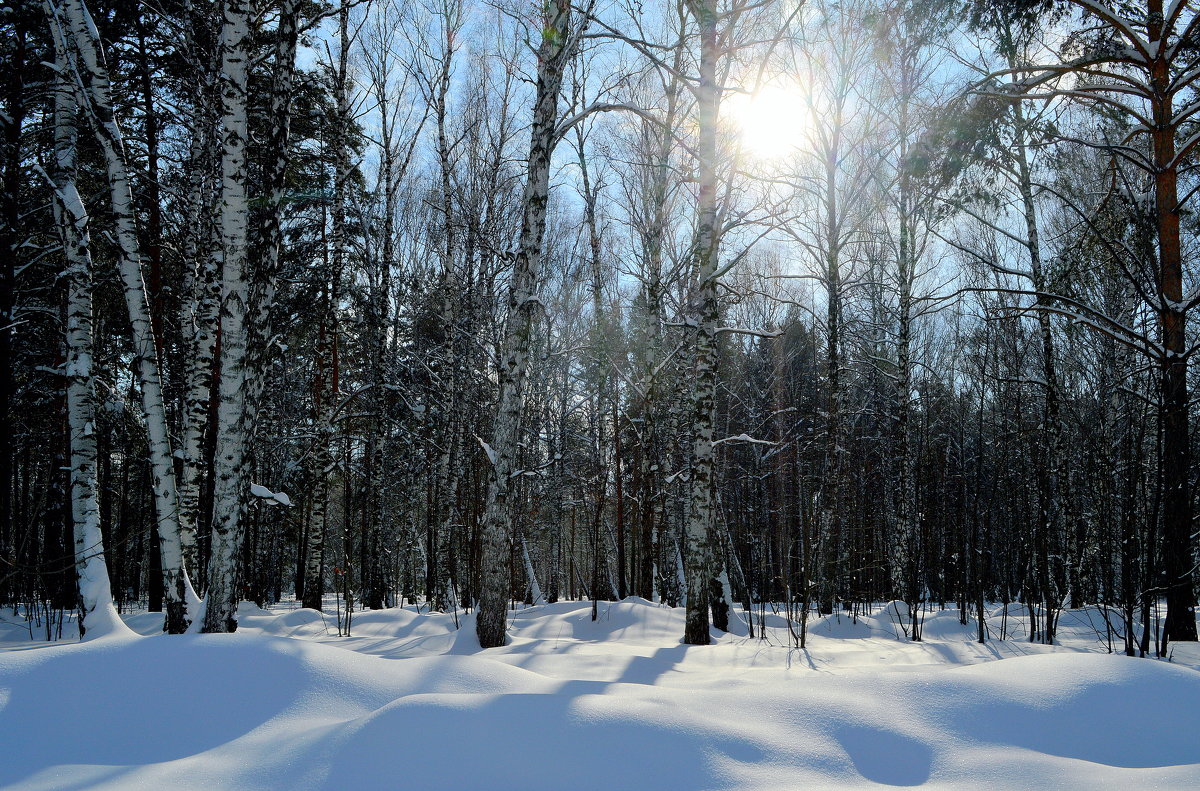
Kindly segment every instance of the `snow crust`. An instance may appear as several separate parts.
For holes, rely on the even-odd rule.
[[[1200,671],[1178,664],[1099,653],[1090,613],[1065,614],[1061,630],[1068,647],[1044,647],[1012,640],[976,645],[954,611],[926,618],[924,643],[903,640],[892,604],[860,619],[832,615],[815,621],[808,651],[789,649],[768,614],[768,640],[715,633],[712,647],[682,646],[683,612],[632,599],[599,605],[599,619],[592,623],[589,603],[557,603],[511,612],[510,645],[480,652],[471,616],[418,613],[409,608],[356,613],[353,638],[336,638],[332,616],[305,609],[265,611],[243,603],[237,634],[161,636],[161,614],[129,616],[131,630],[153,636],[112,636],[82,643],[33,644],[12,626],[0,630],[0,787],[17,789],[391,789],[481,791],[557,789],[845,789],[914,786],[942,789],[1200,788]]]

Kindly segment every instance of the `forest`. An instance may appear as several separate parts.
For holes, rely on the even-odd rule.
[[[1055,645],[1062,614],[1087,606],[1102,612],[1110,651],[1145,657],[1197,639],[1192,313],[1200,302],[1197,147],[1200,140],[1200,16],[1191,0],[545,0],[5,0],[0,9],[0,213],[0,603],[34,640],[112,633],[127,613],[160,612],[166,633],[236,631],[240,602],[337,609],[339,634],[374,610],[472,614],[480,648],[502,647],[522,606],[629,600],[683,608],[683,643],[706,645],[735,618],[753,635],[781,622],[793,647],[804,648],[814,620],[892,602],[909,641],[941,610],[987,641],[993,604],[1023,614],[1029,642]]]

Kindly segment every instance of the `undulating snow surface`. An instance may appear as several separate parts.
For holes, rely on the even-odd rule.
[[[923,644],[897,639],[888,608],[855,623],[843,616],[815,621],[807,652],[784,648],[784,631],[771,632],[769,641],[725,634],[711,647],[682,647],[682,612],[633,599],[601,606],[594,624],[587,603],[557,603],[511,613],[511,645],[481,653],[470,616],[428,615],[405,609],[355,614],[352,638],[336,638],[331,616],[308,610],[263,611],[244,604],[236,635],[119,637],[50,645],[30,643],[24,627],[0,625],[0,719],[0,787],[28,789],[375,789],[520,791],[876,788],[889,785],[965,789],[1200,789],[1200,672],[1184,664],[1106,655],[1089,610],[1063,615],[1063,647],[1049,648],[1013,641],[976,645],[954,611],[929,617]],[[154,634],[162,616],[142,614],[127,619],[136,632]]]

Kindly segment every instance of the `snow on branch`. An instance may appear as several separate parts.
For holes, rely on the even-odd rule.
[[[1117,9],[1106,4],[1092,0],[1071,0],[1072,3],[1106,22],[1118,30],[1146,62],[1152,60],[1157,51],[1152,52],[1150,43],[1137,32],[1133,21],[1122,16]]]
[[[712,443],[714,447],[722,444],[735,442],[752,444],[773,446],[779,444],[773,441],[754,438],[745,433],[734,436],[723,438],[716,440]]]
[[[271,506],[280,505],[287,507],[291,507],[292,503],[289,496],[283,492],[273,492],[268,488],[259,484],[251,483],[250,487],[250,491],[253,496],[263,501],[265,505]]]
[[[541,476],[543,471],[551,467],[562,459],[562,454],[555,454],[550,460],[534,468],[514,470],[508,477],[512,479],[524,476],[531,477]]]
[[[719,334],[724,332],[749,335],[771,339],[779,337],[785,334],[781,331],[772,332],[755,330],[746,328],[730,327],[719,327],[715,330]]]
[[[474,435],[488,457],[490,463],[494,466],[497,464],[497,457],[496,453],[490,444],[477,435]]]

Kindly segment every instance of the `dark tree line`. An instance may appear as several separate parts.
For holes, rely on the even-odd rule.
[[[1196,303],[1197,14],[1190,2],[1130,4],[866,0],[785,4],[699,0],[655,7],[391,0],[329,4],[297,0],[141,3],[9,0],[0,9],[3,153],[0,285],[0,602],[48,636],[71,610],[93,631],[120,627],[110,608],[164,611],[167,632],[235,630],[237,602],[295,599],[312,608],[335,591],[349,609],[415,604],[433,611],[476,611],[483,646],[503,644],[507,604],[638,597],[688,608],[687,642],[702,643],[737,610],[761,634],[767,612],[784,611],[799,645],[809,617],[900,599],[913,640],[929,607],[954,607],[988,639],[985,603],[1020,604],[1034,640],[1050,643],[1064,609],[1098,604],[1121,651],[1145,654],[1197,636],[1189,314]]]

